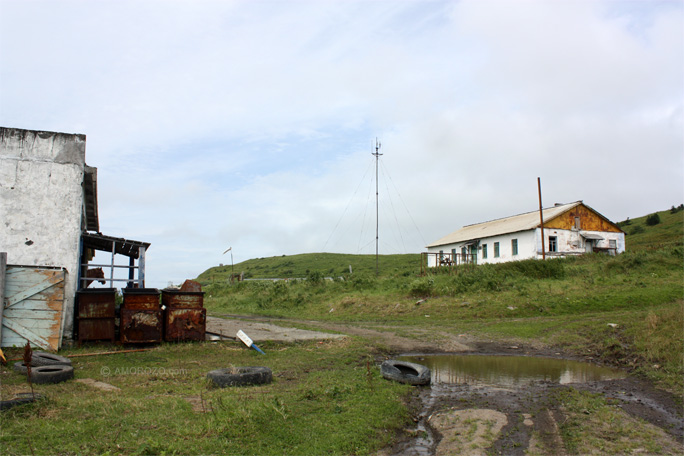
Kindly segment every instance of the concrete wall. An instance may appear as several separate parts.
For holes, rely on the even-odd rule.
[[[8,253],[8,264],[63,267],[67,270],[65,289],[65,305],[63,323],[63,337],[71,339],[73,328],[74,297],[76,292],[79,262],[79,247],[84,199],[82,186],[85,163],[85,135],[4,128],[0,129],[0,250]]]

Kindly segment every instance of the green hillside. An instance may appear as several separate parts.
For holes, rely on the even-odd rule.
[[[315,274],[333,278],[349,276],[350,270],[357,275],[374,275],[376,270],[376,259],[374,255],[363,255],[328,253],[295,254],[294,255],[251,259],[234,265],[222,265],[210,268],[198,276],[198,280],[207,282],[214,281],[225,281],[230,279],[231,270],[237,274],[244,273],[244,278],[303,278]],[[684,208],[681,204],[678,208],[656,212],[660,220],[659,224],[651,225],[646,224],[647,215],[633,219],[628,219],[619,223],[626,234],[627,252],[635,252],[665,248],[682,247],[684,242]],[[379,268],[380,276],[409,276],[418,275],[421,271],[421,255],[417,254],[381,255],[379,259]]]
[[[626,251],[633,251],[655,250],[663,248],[682,247],[684,243],[684,204],[675,208],[674,206],[669,210],[661,211],[634,219],[628,219],[617,224],[626,232]],[[658,224],[648,225],[647,219],[657,213],[657,218],[660,220]]]
[[[232,269],[236,274],[244,272],[244,278],[303,278],[315,273],[327,277],[337,278],[350,275],[350,266],[353,274],[360,275],[376,274],[376,255],[363,255],[328,253],[311,253],[294,255],[252,259],[233,265],[226,265],[213,267],[204,272],[197,279],[201,281],[214,281],[229,280]],[[379,255],[379,270],[381,276],[414,275],[420,274],[420,254],[399,254],[395,255]]]

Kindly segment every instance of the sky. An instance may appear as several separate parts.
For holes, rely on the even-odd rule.
[[[147,255],[147,286],[160,288],[194,278],[212,266],[256,258],[317,252],[374,254],[377,222],[380,254],[426,252],[426,245],[463,226],[538,209],[537,178],[541,179],[543,206],[580,200],[616,223],[684,203],[684,1],[561,0],[363,1],[216,1],[144,0],[128,1],[0,0],[0,125],[6,127],[86,134],[86,164],[97,167],[100,230],[104,234],[152,243]],[[373,156],[377,139],[381,156]]]

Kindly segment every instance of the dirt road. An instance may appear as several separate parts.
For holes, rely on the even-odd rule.
[[[611,454],[616,452],[634,454],[684,454],[684,425],[681,404],[672,394],[653,388],[649,383],[628,375],[625,379],[567,385],[550,382],[535,382],[520,388],[481,384],[457,384],[439,383],[415,389],[409,403],[416,425],[399,434],[394,445],[381,451],[377,456],[412,455],[475,455],[494,454],[517,455]],[[255,340],[295,340],[299,338],[327,338],[347,335],[363,337],[389,357],[403,353],[463,353],[520,355],[577,359],[550,347],[514,344],[479,340],[467,334],[453,334],[417,328],[382,326],[375,324],[345,324],[300,320],[222,315],[231,324],[216,319],[207,327],[242,328]],[[575,411],[564,408],[558,396],[567,390],[592,392],[605,398],[612,404],[610,419],[594,416],[590,410]],[[584,420],[597,428],[598,441],[587,441],[584,448],[567,448],[560,429],[569,420]],[[625,439],[626,430],[632,430],[640,439]],[[305,326],[310,330],[295,329],[290,326]]]

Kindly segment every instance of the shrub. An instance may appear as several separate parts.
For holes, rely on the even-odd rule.
[[[434,279],[431,277],[422,277],[413,281],[410,286],[409,291],[410,295],[418,297],[431,296],[434,290]]]
[[[653,226],[659,224],[661,221],[659,215],[655,213],[648,216],[647,216],[646,220],[646,224],[649,226]]]

